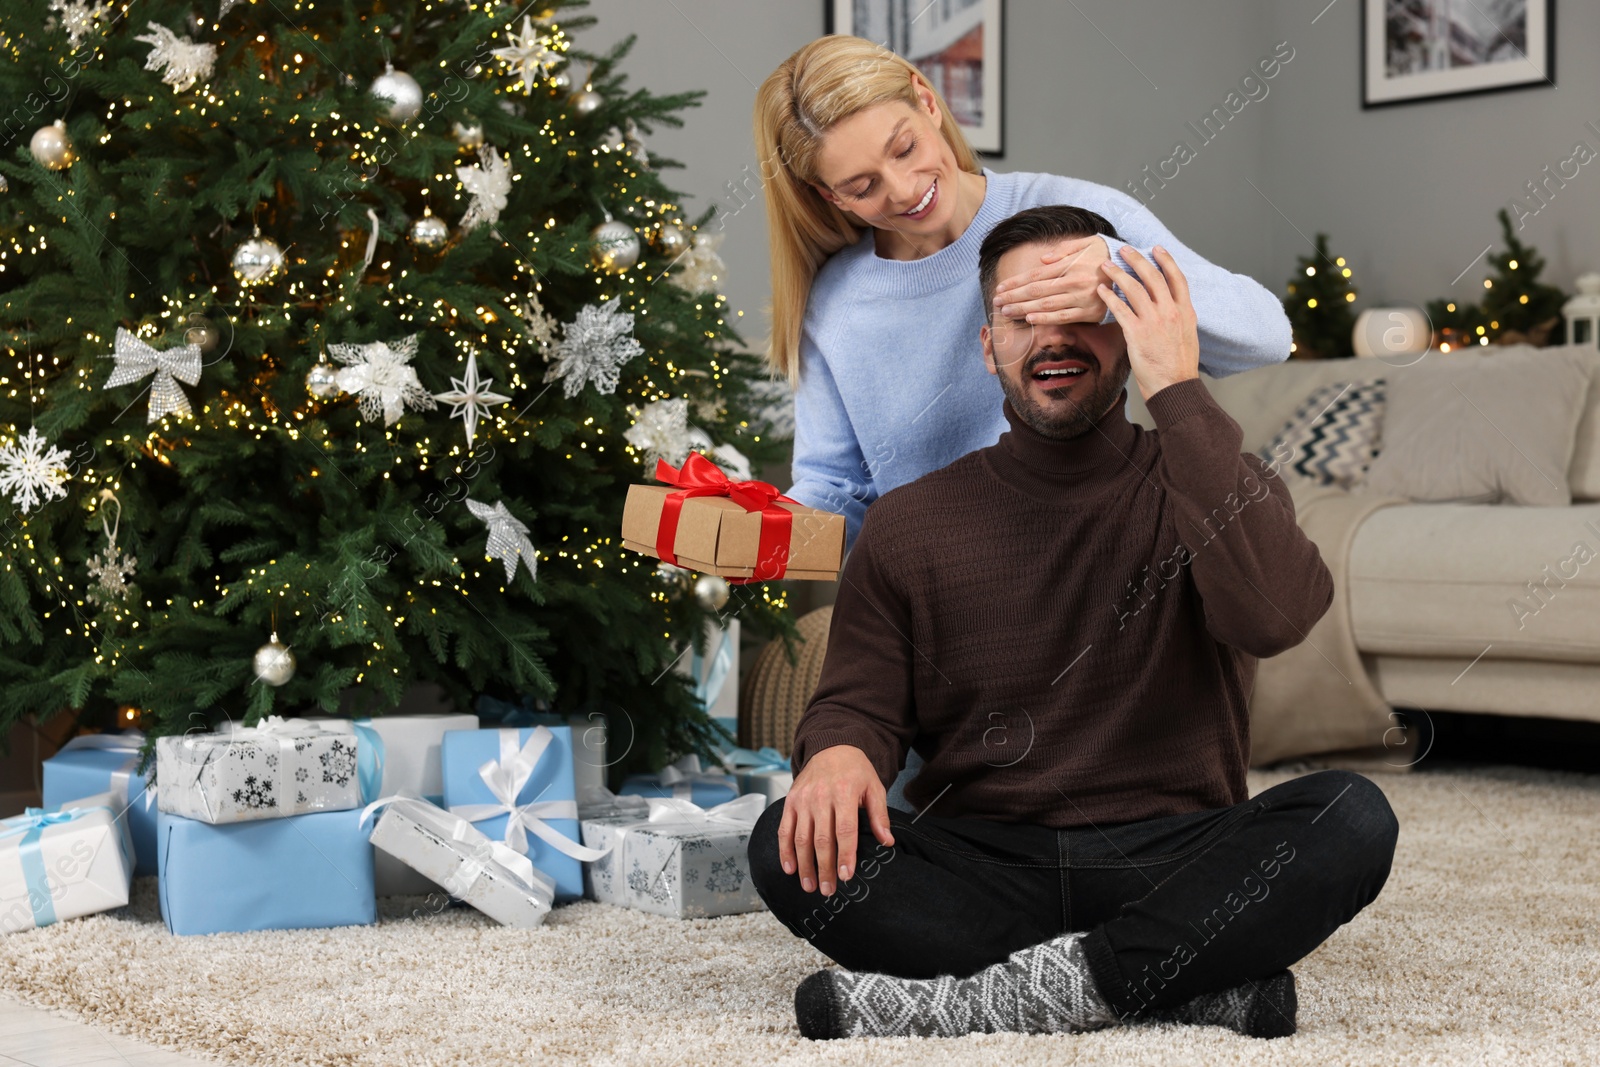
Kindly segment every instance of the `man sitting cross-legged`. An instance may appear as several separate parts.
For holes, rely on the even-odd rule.
[[[1287,486],[1255,456],[1241,453],[1241,429],[1199,381],[1196,324],[1183,273],[1160,247],[1153,263],[1124,248],[1132,274],[1108,263],[1098,290],[1116,320],[1102,325],[1048,312],[1033,325],[994,308],[978,339],[989,371],[999,375],[1009,429],[997,442],[883,496],[873,504],[842,572],[820,683],[795,733],[793,790],[763,814],[748,844],[753,879],[774,914],[841,966],[813,973],[796,990],[797,1023],[807,1037],[1073,1031],[1151,1020],[1217,1024],[1264,1038],[1295,1032],[1294,964],[1377,897],[1390,871],[1399,826],[1381,791],[1364,776],[1327,769],[1247,796],[1248,706],[1257,660],[1296,645],[1330,605],[1333,581],[1316,548],[1298,528]],[[1026,271],[1057,243],[1090,233],[1116,234],[1106,219],[1078,208],[1031,208],[995,226],[980,250],[980,285],[990,306],[996,278]],[[918,815],[887,808],[885,795],[913,745],[926,763],[904,793]],[[1130,368],[1157,429],[1133,426],[1124,410]]]

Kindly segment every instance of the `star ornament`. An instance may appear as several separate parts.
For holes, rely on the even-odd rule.
[[[529,95],[534,82],[543,76],[544,70],[559,60],[559,55],[548,48],[539,32],[534,29],[531,18],[524,14],[521,33],[508,33],[509,46],[493,50],[492,54],[506,62],[509,71],[516,72],[522,80],[524,95]]]
[[[492,418],[491,406],[510,402],[510,397],[489,391],[494,379],[479,379],[475,352],[469,354],[466,377],[462,379],[451,378],[454,389],[434,395],[434,399],[452,405],[452,417],[461,417],[464,422],[466,438],[469,449],[473,446],[479,418]]]
[[[531,578],[536,578],[537,554],[528,536],[528,527],[510,513],[503,500],[490,505],[469,499],[465,502],[473,515],[488,525],[488,536],[485,552],[486,558],[503,560],[507,583],[514,579],[519,561],[525,562]]]
[[[346,366],[336,372],[336,382],[342,391],[359,395],[362,418],[374,422],[382,415],[386,427],[394,424],[408,407],[413,410],[433,410],[436,406],[434,398],[423,387],[409,361],[415,356],[420,335],[413,334],[392,345],[382,342],[363,344],[330,344],[327,350]]]

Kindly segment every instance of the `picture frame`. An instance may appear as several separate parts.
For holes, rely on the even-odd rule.
[[[1361,0],[1363,109],[1527,88],[1554,87],[1555,68],[1554,0]]]
[[[998,159],[1004,154],[1004,0],[824,0],[824,32],[860,36],[885,46],[915,64],[945,100],[975,153]]]

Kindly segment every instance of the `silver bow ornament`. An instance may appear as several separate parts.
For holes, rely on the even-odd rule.
[[[126,329],[119,327],[116,334],[113,356],[115,366],[104,387],[109,388],[132,384],[153,373],[147,422],[152,423],[168,414],[189,415],[191,411],[189,400],[177,383],[198,384],[201,374],[201,350],[198,344],[184,344],[159,352]]]

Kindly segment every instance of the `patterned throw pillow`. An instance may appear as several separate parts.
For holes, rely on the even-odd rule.
[[[1258,453],[1265,463],[1324,485],[1334,485],[1348,490],[1361,481],[1379,449],[1385,398],[1385,379],[1363,382],[1335,382],[1311,392],[1273,441]]]

